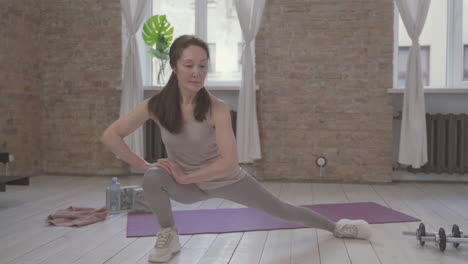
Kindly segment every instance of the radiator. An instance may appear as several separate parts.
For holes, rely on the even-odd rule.
[[[167,153],[164,145],[162,141],[159,127],[153,120],[147,120],[144,126],[144,134],[145,156],[145,160],[148,162],[154,162],[158,159],[167,157]],[[235,135],[236,128],[236,124],[237,112],[232,111],[230,112],[231,116],[232,125]]]
[[[468,172],[468,115],[464,114],[426,114],[428,161],[422,168],[424,172],[447,173],[460,173],[462,174]]]

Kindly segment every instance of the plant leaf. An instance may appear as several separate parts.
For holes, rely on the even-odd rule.
[[[171,45],[173,37],[173,29],[174,29],[166,18],[166,15],[155,15],[151,17],[144,23],[142,33],[142,37],[144,41],[148,46],[152,47],[156,44],[156,50],[163,52]]]
[[[148,51],[148,53],[152,56],[157,58],[161,60],[169,60],[169,56],[168,52],[163,52],[156,50],[158,49],[153,49],[151,47]]]

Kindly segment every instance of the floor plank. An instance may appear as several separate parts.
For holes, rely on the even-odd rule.
[[[368,241],[364,240],[346,239],[344,240],[346,248],[350,259],[352,263],[357,263],[370,264],[381,263],[371,243],[376,239],[376,236]],[[349,202],[367,202],[369,201],[377,203],[381,205],[386,206],[385,201],[381,197],[377,195],[375,191],[372,187],[368,185],[348,184],[342,184],[343,190]],[[379,239],[383,239],[385,238],[377,237]]]
[[[330,232],[322,230],[317,230],[317,238],[321,264],[332,264],[343,263],[341,264],[351,263],[346,247],[343,239],[336,239]],[[345,194],[341,185],[340,184],[318,183],[314,183],[312,186],[312,190],[314,194],[315,203],[321,204],[332,203],[341,203],[348,202]]]
[[[244,233],[229,263],[232,264],[259,263],[262,256],[268,234],[268,231],[257,231],[253,232],[248,232]]]
[[[417,229],[418,223],[412,222],[410,223],[402,223],[381,225],[380,228],[384,230],[386,239],[378,240],[382,243],[389,243],[390,245],[384,246],[378,252],[380,257],[384,256],[390,252],[397,251],[402,252],[400,257],[403,264],[404,259],[418,263],[426,263],[430,262],[441,263],[461,263],[466,262],[466,258],[459,252],[449,252],[449,249],[444,253],[440,252],[432,243],[427,243],[425,247],[420,247],[414,237],[406,236],[401,235],[404,230],[411,231]],[[435,230],[437,225],[442,221],[430,206],[431,202],[429,196],[422,196],[416,192],[416,184],[411,183],[405,184],[397,184],[385,187],[381,186],[373,186],[393,209],[403,212],[422,219],[425,224],[427,230]],[[388,261],[382,263],[391,263],[389,259]],[[393,251],[388,249],[393,247]],[[381,230],[373,230],[377,232]]]
[[[300,229],[292,230],[291,248],[291,264],[300,264],[304,263],[313,264],[320,264],[320,257],[318,243],[317,230],[313,228],[306,228]],[[311,188],[311,184],[307,183],[290,183],[290,191],[295,194],[292,198],[291,202],[296,205],[306,205],[315,203],[314,194]]]
[[[203,234],[197,235],[192,236],[188,242],[184,245],[180,253],[167,263],[174,264],[195,264],[199,262],[199,261],[207,251],[213,243],[217,236],[216,234]]]
[[[229,262],[240,241],[242,237],[242,233],[227,233],[225,234],[219,234],[215,240],[203,256],[198,262],[200,264],[208,263],[213,264],[224,264]]]
[[[102,222],[80,228],[54,227],[45,225],[45,218],[57,209],[80,205],[81,206],[98,207],[104,204],[104,190],[112,177],[57,176],[32,177],[30,186],[9,186],[6,192],[0,194],[0,264],[27,263],[147,263],[148,253],[155,244],[155,237],[126,238],[126,214],[110,217]],[[188,264],[195,263],[206,264],[260,264],[284,263],[303,264],[351,263],[365,264],[374,263],[379,264],[468,263],[468,244],[461,244],[457,250],[448,244],[446,252],[440,252],[432,242],[421,247],[414,237],[401,235],[404,230],[414,231],[420,222],[371,225],[373,234],[370,241],[334,238],[330,232],[309,228],[290,230],[261,231],[229,234],[206,234],[180,237],[183,248],[169,263]],[[444,183],[343,184],[318,183],[261,182],[263,186],[284,201],[297,205],[325,203],[342,203],[371,201],[419,218],[425,223],[427,230],[435,231],[442,226],[450,233],[452,224],[456,223],[463,229],[468,228],[468,184]],[[172,203],[174,210],[230,208],[240,208],[244,206],[219,198],[191,204]],[[141,175],[118,178],[122,185],[141,185]]]

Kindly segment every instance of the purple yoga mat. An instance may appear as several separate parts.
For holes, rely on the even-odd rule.
[[[304,228],[304,226],[297,224],[284,221],[270,216],[255,209],[249,208],[239,208],[237,209],[212,209],[196,210],[174,211],[174,217],[176,225],[180,234],[197,234],[238,232],[268,230],[281,229],[289,229]],[[372,202],[363,202],[359,203],[350,203],[330,204],[308,205],[304,206],[334,221],[344,218],[353,219],[363,219],[372,224],[400,222],[419,221],[418,219]],[[129,213],[127,224],[127,237],[133,237],[154,236],[159,230],[159,225],[154,216],[150,213]]]

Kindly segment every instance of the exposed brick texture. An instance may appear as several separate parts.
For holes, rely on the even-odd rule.
[[[40,46],[39,26],[40,22],[39,1],[29,0],[2,0],[0,4],[0,152],[11,152],[16,160],[8,165],[10,174],[22,174],[31,175],[41,172],[41,156],[40,133],[42,105],[40,99],[42,94],[39,74],[40,63],[38,53]],[[0,164],[0,176],[4,173],[3,164]]]
[[[65,174],[119,174],[127,172],[127,168],[99,142],[99,137],[105,127],[118,117],[121,92],[115,89],[120,85],[121,65],[121,53],[120,33],[121,27],[120,2],[115,0],[46,0],[42,1],[10,0],[1,2],[0,31],[1,38],[0,43],[1,104],[0,121],[1,127],[0,150],[12,152],[17,159],[12,165],[12,174],[35,174],[40,173]],[[8,110],[3,112],[3,104]]]
[[[121,30],[120,1],[112,0],[45,0],[43,6],[41,20],[42,41],[43,49],[41,54],[43,95],[42,101],[44,105],[42,124],[43,169],[47,173],[74,174],[117,174],[125,171],[123,164],[100,143],[99,139],[102,132],[111,122],[118,117],[120,101],[120,91],[115,89],[120,85],[121,73]]]
[[[339,181],[365,181],[386,182],[391,180],[392,122],[390,96],[386,91],[392,84],[393,0],[297,0],[291,1],[269,0],[266,4],[263,20],[256,43],[257,80],[260,87],[257,98],[263,159],[255,163],[256,176],[265,179],[293,179]],[[121,81],[120,5],[118,0],[1,0],[0,10],[0,151],[11,151],[17,157],[10,170],[16,174],[52,173],[57,174],[125,174],[128,168],[99,143],[99,137],[105,127],[118,117],[121,91],[116,90]],[[319,154],[328,157],[328,164],[322,179],[314,162]]]
[[[391,180],[392,122],[391,97],[386,91],[392,84],[393,20],[393,0],[379,1],[313,1],[292,1],[267,1],[256,44],[257,82],[261,88],[257,95],[259,122],[263,158],[255,164],[256,176],[265,179],[297,179],[354,182],[359,181],[387,182]],[[314,159],[323,154],[329,162],[321,178]]]

